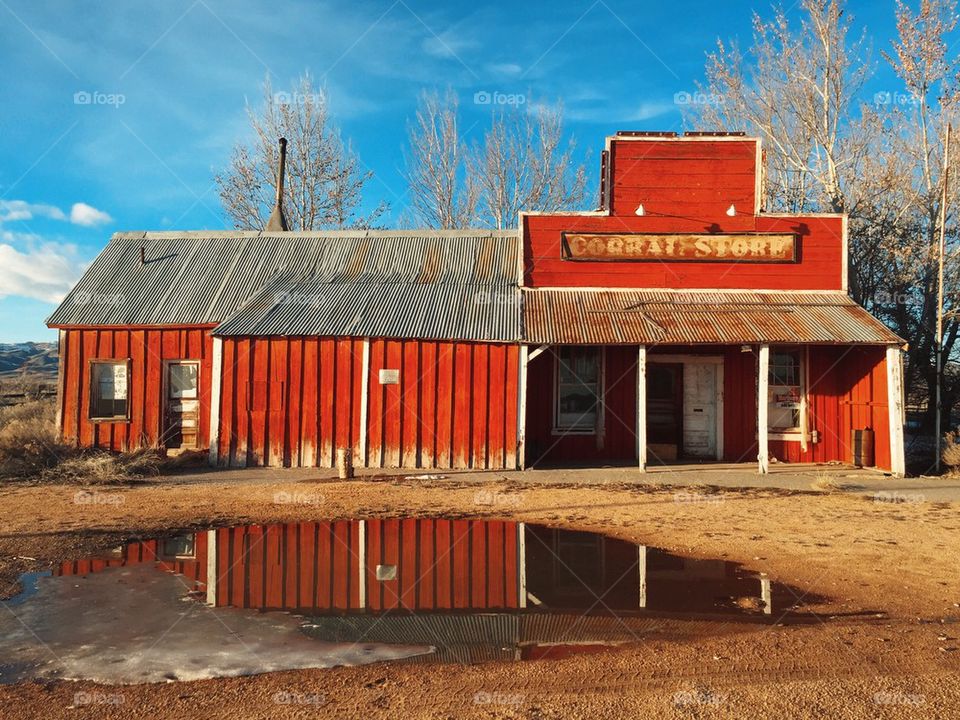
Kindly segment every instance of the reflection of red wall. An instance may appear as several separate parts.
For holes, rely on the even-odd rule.
[[[517,523],[493,521],[412,519],[366,520],[365,608],[375,611],[393,609],[484,609],[518,607]],[[265,526],[250,526],[217,530],[218,570],[217,605],[265,609],[294,609],[304,611],[360,611],[360,521],[336,521]],[[397,579],[378,582],[375,569],[379,565],[397,565]]]
[[[412,610],[457,609],[501,609],[518,607],[518,563],[517,522],[471,520],[393,519],[367,521],[367,595],[369,608],[375,610],[400,608]],[[377,564],[397,565],[397,580],[377,582],[375,574]]]
[[[359,523],[355,520],[261,526],[257,525],[217,529],[217,605],[245,608],[272,609],[352,610],[359,608],[359,571],[357,562],[359,542]]]
[[[54,570],[54,575],[59,576],[85,575],[114,567],[124,567],[154,562],[156,569],[182,574],[195,585],[206,585],[207,533],[201,532],[194,535],[195,549],[195,558],[166,558],[158,555],[162,547],[162,541],[154,540],[130,543],[124,546],[122,552],[118,557],[98,558],[91,558],[62,563]]]

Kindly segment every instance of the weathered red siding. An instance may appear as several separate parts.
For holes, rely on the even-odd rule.
[[[596,215],[532,215],[523,217],[525,265],[524,284],[531,287],[649,288],[690,289],[773,289],[842,290],[843,244],[843,220],[839,216],[790,218],[763,216],[749,218],[749,228],[738,218],[721,217],[701,220],[675,217],[627,216],[615,218]],[[796,232],[799,236],[799,259],[797,263],[695,262],[585,262],[566,260],[561,257],[561,232],[671,233],[746,232]]]
[[[601,443],[595,435],[554,434],[555,356],[553,352],[543,352],[528,365],[527,437],[526,460],[528,465],[540,463],[592,463],[606,461],[633,462],[636,458],[636,378],[637,348],[633,346],[607,346],[604,351],[605,363],[604,370],[606,394],[604,421],[605,432]]]
[[[347,338],[246,338],[224,340],[218,452],[221,464],[235,466],[253,465],[334,466],[338,447],[353,448],[355,464],[379,467],[512,468],[516,466],[518,345],[409,340],[371,340],[368,389],[366,458],[360,457],[363,355],[363,340]],[[380,384],[380,369],[399,370],[399,384]]]
[[[62,436],[66,442],[80,446],[122,451],[148,447],[162,447],[163,395],[162,369],[164,360],[201,360],[199,433],[198,442],[201,448],[209,444],[209,420],[212,341],[208,330],[201,328],[127,329],[64,329],[59,352],[63,375],[63,388],[59,398]],[[128,359],[130,363],[129,392],[129,417],[127,421],[91,421],[89,412],[90,394],[90,361],[97,359]]]
[[[824,290],[843,289],[843,218],[819,215],[788,217],[755,214],[758,173],[756,139],[631,140],[614,138],[611,143],[609,213],[525,215],[521,227],[524,238],[524,284],[531,287],[654,288],[689,289],[791,289]],[[561,232],[652,233],[700,233],[795,232],[799,237],[798,260],[794,263],[705,262],[579,262],[561,258]],[[636,210],[642,203],[645,214],[637,217]],[[736,208],[733,217],[726,214],[731,205]]]
[[[726,218],[729,228],[747,229],[755,207],[756,193],[757,139],[699,139],[695,140],[621,139],[613,138],[610,149],[610,175],[612,179],[610,211],[614,216],[633,216],[637,206],[642,203],[648,213],[693,218]],[[726,217],[725,212],[733,203],[744,216],[733,219]]]
[[[769,440],[769,454],[783,462],[849,462],[853,459],[850,443],[852,429],[872,428],[874,433],[876,467],[889,470],[891,462],[885,356],[883,347],[849,347],[815,346],[809,350],[809,429],[818,432],[818,443],[809,442],[807,452],[801,452],[799,440]],[[553,355],[545,352],[530,364],[527,427],[527,464],[631,462],[636,460],[636,347],[606,347],[606,390],[605,435],[600,443],[595,435],[554,435],[552,431],[554,392]],[[754,462],[757,456],[756,354],[741,352],[739,347],[710,348],[662,347],[651,351],[651,358],[658,354],[722,354],[724,359],[723,436],[723,459],[728,462]]]

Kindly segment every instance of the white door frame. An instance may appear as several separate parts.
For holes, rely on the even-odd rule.
[[[716,461],[722,461],[724,453],[723,417],[724,357],[720,355],[672,354],[659,354],[647,353],[646,359],[647,363],[696,364],[711,364],[716,366],[716,394],[715,398],[716,410]],[[679,412],[683,413],[682,406]]]

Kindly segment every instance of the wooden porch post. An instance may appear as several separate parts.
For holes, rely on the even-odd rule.
[[[517,463],[520,470],[524,470],[526,466],[525,459],[526,420],[527,410],[527,379],[529,347],[521,344],[519,352],[518,376],[517,441]]]
[[[216,606],[217,602],[218,577],[217,554],[217,530],[208,530],[206,533],[207,542],[206,571],[206,595],[205,600],[207,605],[212,606]]]
[[[221,391],[222,361],[222,339],[215,336],[212,340],[212,360],[210,406],[209,411],[209,465],[216,467],[219,463],[220,417]]]
[[[768,443],[768,397],[769,375],[769,345],[761,345],[759,351],[758,374],[758,430],[757,434],[758,442],[758,469],[760,474],[768,474],[769,466]]]
[[[886,349],[886,365],[888,400],[891,470],[894,475],[904,476],[905,472],[905,460],[903,426],[904,421],[902,356],[900,349],[895,346],[891,346]]]
[[[646,346],[642,345],[638,347],[637,378],[636,440],[636,452],[638,460],[638,467],[641,473],[646,471],[647,457],[647,419],[646,415],[647,397],[647,384],[646,380],[647,352]]]
[[[369,423],[368,419],[369,407],[370,344],[370,338],[363,338],[361,364],[362,367],[361,390],[360,423],[359,450],[358,448],[359,464],[363,467],[368,467],[368,451]]]

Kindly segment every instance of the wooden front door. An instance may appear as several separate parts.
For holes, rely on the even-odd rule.
[[[647,422],[648,456],[651,462],[676,460],[681,452],[683,419],[683,363],[649,363],[647,374]]]
[[[199,413],[199,374],[200,366],[198,361],[171,361],[166,364],[165,391],[165,413],[164,446],[169,450],[179,450],[194,449],[198,448]]]
[[[717,459],[717,405],[718,365],[714,363],[702,362],[685,363],[683,387],[683,439],[681,453],[683,457],[698,459]]]

